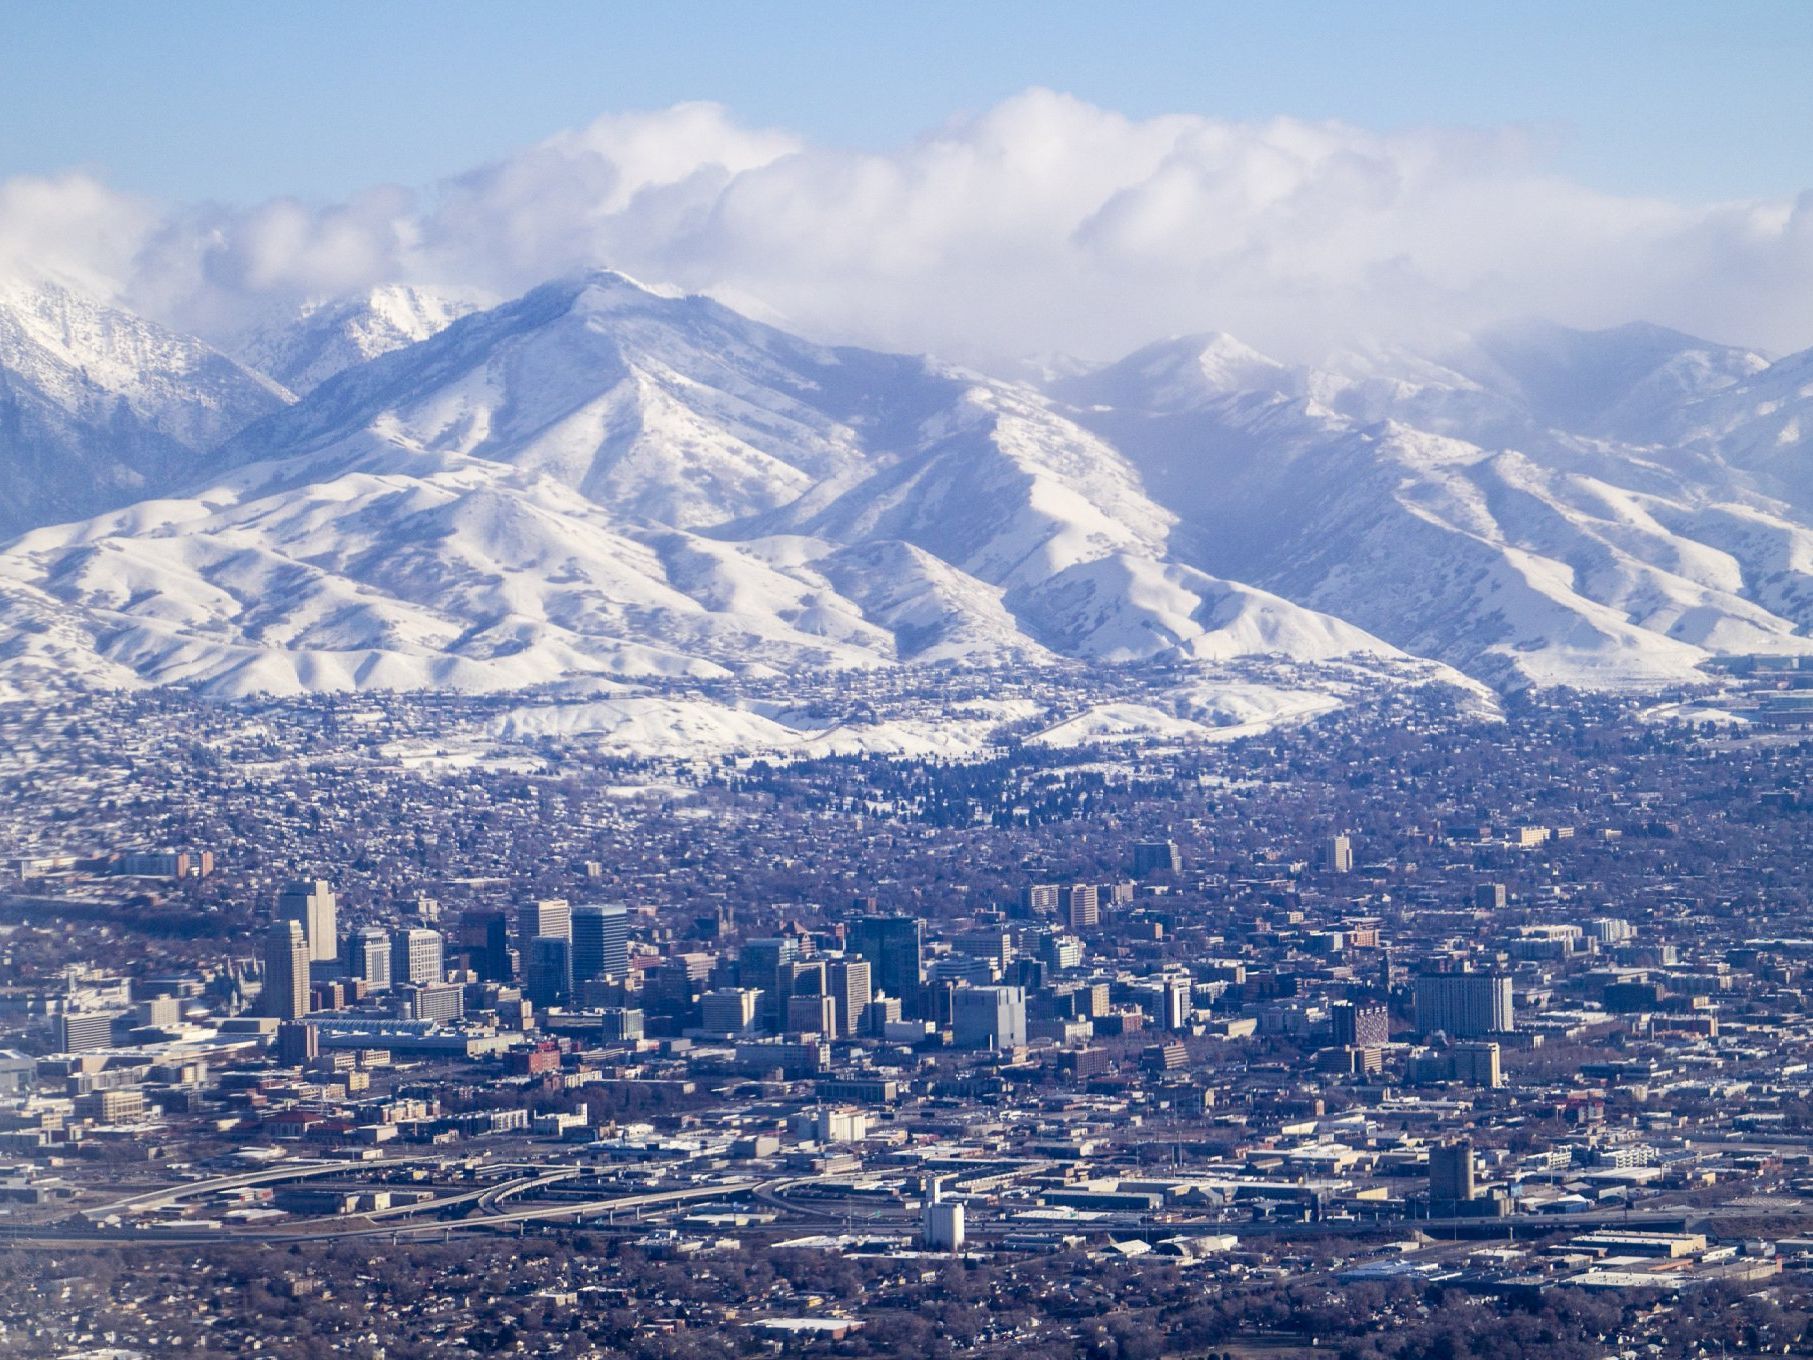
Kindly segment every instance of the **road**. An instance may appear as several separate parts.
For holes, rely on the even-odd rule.
[[[813,1185],[817,1177],[743,1178],[681,1188],[549,1202],[521,1202],[540,1191],[588,1173],[580,1166],[541,1167],[529,1162],[507,1169],[521,1172],[510,1179],[350,1217],[291,1220],[279,1226],[205,1228],[178,1224],[168,1229],[112,1228],[76,1231],[54,1225],[0,1227],[0,1242],[26,1247],[144,1246],[231,1242],[274,1243],[384,1237],[413,1239],[542,1222],[569,1222],[630,1215],[713,1199],[747,1199],[795,1220],[874,1230],[912,1230],[917,1215],[890,1204],[815,1199],[799,1192]],[[1610,1229],[1673,1231],[1766,1213],[1785,1215],[1813,1214],[1813,1201],[1786,1199],[1769,1207],[1738,1203],[1599,1211],[1561,1216],[1264,1222],[1177,1218],[1125,1228],[1123,1234],[1151,1237],[1207,1232],[1232,1232],[1245,1237],[1361,1236],[1414,1230],[1432,1238],[1509,1239],[1563,1231]],[[368,1163],[333,1160],[296,1161],[135,1194],[85,1212],[90,1217],[164,1211],[203,1197],[242,1188],[423,1165],[439,1158],[412,1155]],[[973,1236],[983,1237],[1026,1230],[1027,1224],[975,1214],[969,1227]],[[447,1214],[470,1207],[476,1212],[452,1219]]]
[[[370,1223],[371,1215],[360,1216],[359,1226],[332,1226],[338,1220],[324,1219],[278,1229],[228,1230],[100,1230],[82,1233],[58,1232],[55,1228],[14,1231],[0,1239],[20,1248],[36,1249],[133,1246],[140,1247],[234,1243],[277,1244],[365,1238],[414,1239],[542,1221],[582,1220],[719,1198],[735,1198],[764,1185],[756,1180],[734,1180],[699,1186],[584,1201],[534,1205],[479,1214],[460,1219],[381,1224]],[[420,1213],[438,1206],[423,1204],[409,1207]]]

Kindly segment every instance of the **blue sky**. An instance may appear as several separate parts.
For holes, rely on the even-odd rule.
[[[723,102],[744,125],[779,126],[823,147],[882,148],[1036,85],[1137,117],[1178,111],[1233,118],[1337,118],[1372,129],[1519,124],[1536,129],[1554,171],[1599,189],[1693,200],[1791,195],[1813,183],[1813,3],[1702,3],[1392,3],[1023,3],[535,3],[160,3],[12,4],[0,40],[0,177],[84,167],[116,187],[173,199],[245,203],[284,192],[324,201],[380,181],[423,185],[609,111],[656,108],[695,98]]]

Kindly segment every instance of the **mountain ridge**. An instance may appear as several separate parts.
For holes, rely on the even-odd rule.
[[[1779,488],[1797,486],[1805,355],[1778,360],[1649,326],[1580,333],[1523,323],[1456,343],[1435,359],[1386,347],[1338,356],[1326,367],[1286,365],[1220,333],[1161,341],[1113,363],[1038,384],[1000,379],[918,357],[815,344],[698,297],[652,289],[602,269],[560,279],[493,307],[423,319],[425,334],[319,376],[300,399],[260,378],[268,403],[208,449],[146,481],[147,499],[26,533],[0,550],[0,653],[110,683],[188,683],[225,693],[366,686],[508,688],[579,676],[727,675],[886,665],[1214,663],[1251,656],[1449,666],[1506,690],[1532,685],[1652,686],[1693,681],[1707,657],[1733,651],[1813,652],[1813,528]],[[292,357],[379,306],[368,296],[310,311]]]

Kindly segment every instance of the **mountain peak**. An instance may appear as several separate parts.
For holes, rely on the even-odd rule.
[[[531,291],[526,297],[566,298],[570,308],[577,311],[598,312],[626,309],[656,308],[686,301],[695,296],[673,287],[646,283],[618,270],[600,266],[578,271],[550,281]]]
[[[68,282],[41,275],[8,279],[0,288],[0,486],[0,533],[111,508],[163,488],[198,461],[203,452],[247,423],[283,406],[290,394],[193,337],[176,334]]]
[[[1258,392],[1270,395],[1295,395],[1300,384],[1293,370],[1225,332],[1214,331],[1177,336],[1143,347],[1119,361],[1083,375],[1054,384],[1053,391],[1076,405],[1140,408],[1163,411],[1187,410],[1213,398],[1236,392]]]
[[[241,331],[227,346],[243,362],[299,394],[307,394],[342,371],[435,336],[455,321],[494,303],[495,299],[473,290],[452,289],[388,282],[348,296],[314,298]]]

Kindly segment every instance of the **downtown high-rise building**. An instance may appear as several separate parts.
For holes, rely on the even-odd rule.
[[[621,981],[627,977],[629,964],[629,911],[625,904],[582,904],[573,909],[571,916],[572,970],[575,984],[607,977]]]
[[[523,988],[525,996],[538,1008],[565,1007],[570,1003],[573,989],[573,948],[569,939],[556,935],[541,935],[531,938],[523,956]]]
[[[1428,1154],[1429,1195],[1431,1200],[1444,1205],[1464,1204],[1475,1197],[1477,1189],[1472,1146],[1468,1140],[1463,1139],[1450,1143],[1440,1144],[1430,1148]]]
[[[792,993],[792,964],[798,960],[800,953],[798,941],[785,936],[753,939],[745,942],[739,951],[737,974],[741,987],[761,992],[761,1017],[770,1029],[778,1030],[784,1023],[786,1000]]]
[[[846,1037],[857,1033],[872,999],[872,965],[865,958],[844,958],[831,961],[827,969],[827,990],[834,1002],[836,1010],[837,1034]]]
[[[302,927],[310,962],[335,962],[340,954],[337,934],[337,906],[335,896],[326,880],[296,880],[285,885],[278,898],[277,917],[280,921],[294,921]]]
[[[273,1048],[277,1061],[284,1066],[299,1067],[315,1059],[319,1052],[319,1039],[317,1027],[309,1022],[297,1020],[284,1020],[278,1025]]]
[[[758,989],[746,987],[712,989],[701,998],[701,1027],[712,1035],[743,1036],[754,1031],[763,997]]]
[[[379,926],[367,926],[356,929],[347,936],[345,948],[347,972],[349,977],[363,981],[371,991],[387,989],[391,983],[392,943],[389,933]]]
[[[569,902],[565,899],[544,899],[522,905],[519,909],[517,931],[517,946],[526,967],[530,941],[539,936],[559,938],[572,941],[572,914]]]
[[[1071,884],[1062,889],[1060,914],[1071,930],[1078,931],[1095,928],[1100,922],[1100,890],[1096,884]]]
[[[507,915],[502,909],[489,908],[464,912],[460,920],[457,941],[460,950],[466,957],[467,965],[483,982],[508,982],[514,975],[509,938]]]
[[[1512,982],[1508,975],[1500,972],[1424,972],[1414,978],[1415,1013],[1418,1030],[1426,1034],[1441,1032],[1455,1038],[1479,1038],[1515,1029]]]
[[[431,929],[419,927],[395,931],[391,938],[392,943],[390,980],[393,985],[408,983],[440,983],[445,978],[444,941],[440,933]]]
[[[264,1014],[283,1020],[298,1020],[309,1012],[309,979],[310,949],[302,923],[293,918],[275,922],[266,934],[263,953],[264,981],[261,999]]]
[[[1185,977],[1171,976],[1164,979],[1161,985],[1161,1022],[1164,1029],[1175,1032],[1188,1027],[1194,1015],[1192,979]]]
[[[960,1048],[1006,1050],[1025,1046],[1026,1041],[1026,994],[1023,988],[1006,986],[958,986],[951,992],[951,1017],[954,1042]]]
[[[1330,1008],[1330,1024],[1331,1042],[1339,1047],[1378,1048],[1390,1043],[1388,1009],[1384,1004],[1364,1003],[1344,1000],[1333,1003]]]
[[[919,918],[904,916],[863,916],[852,921],[847,938],[849,950],[870,962],[872,993],[897,998],[904,1016],[913,1017],[920,1014],[923,946],[923,926]]]
[[[775,1033],[793,1030],[791,1006],[796,998],[824,998],[827,994],[827,968],[824,960],[799,958],[782,965],[777,972],[775,989],[765,1003],[765,1018]]]

